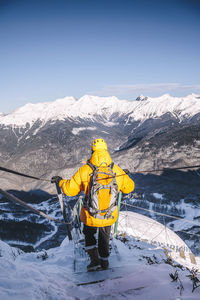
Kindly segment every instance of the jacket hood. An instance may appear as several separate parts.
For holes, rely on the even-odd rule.
[[[94,165],[98,167],[102,166],[103,167],[109,166],[112,162],[112,160],[110,156],[110,155],[107,150],[97,150],[95,151],[94,151],[89,161]]]

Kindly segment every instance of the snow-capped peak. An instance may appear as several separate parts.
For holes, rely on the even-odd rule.
[[[168,94],[165,94],[160,97],[155,98],[145,97],[142,95],[135,100],[142,100],[140,101],[135,101],[119,100],[116,96],[108,97],[103,97],[88,95],[86,95],[77,100],[73,97],[67,97],[58,99],[52,102],[48,102],[33,104],[29,103],[7,115],[0,115],[0,124],[19,126],[25,126],[27,122],[32,125],[35,121],[40,120],[44,123],[50,120],[63,120],[69,118],[81,117],[82,118],[92,118],[96,115],[99,115],[109,120],[109,119],[114,113],[121,114],[127,114],[137,121],[143,121],[146,119],[159,117],[168,112],[180,117],[181,118],[185,116],[190,117],[200,112],[200,106],[199,95],[193,94],[181,98],[173,97]]]
[[[82,102],[87,101],[119,101],[119,99],[118,98],[114,96],[108,97],[103,97],[91,95],[85,95],[78,100],[78,101]]]
[[[143,95],[139,95],[136,99],[136,101],[144,101],[148,99],[148,97]]]
[[[86,95],[77,100],[73,97],[67,97],[56,100],[52,102],[48,102],[33,104],[29,103],[0,119],[0,124],[22,126],[28,123],[32,124],[38,119],[44,122],[44,123],[50,120],[61,120],[70,117],[81,117],[85,118],[90,117],[97,114],[106,114],[105,117],[109,117],[113,113],[116,111],[126,112],[127,108],[129,102],[120,100],[116,97],[102,97]],[[106,113],[102,111],[106,108]]]

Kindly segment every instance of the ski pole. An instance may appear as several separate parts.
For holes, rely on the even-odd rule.
[[[120,190],[118,197],[118,215],[120,212],[121,200],[122,196],[122,192]],[[117,233],[118,223],[119,216],[116,222],[115,221],[114,231],[114,235],[115,237]]]
[[[64,220],[66,224],[67,235],[70,241],[71,239],[72,241],[72,236],[70,228],[70,224],[68,224],[70,220],[69,221],[69,217],[66,212],[64,204],[61,190],[58,183],[56,183],[56,185],[57,193],[60,205]]]

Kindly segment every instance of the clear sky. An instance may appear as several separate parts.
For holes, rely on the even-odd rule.
[[[48,101],[67,96],[78,98],[86,94],[105,96],[115,95],[121,99],[133,100],[140,94],[147,96],[157,96],[167,93],[176,96],[183,96],[193,92],[200,95],[200,0],[90,0],[0,0],[0,112],[7,113],[29,102],[34,103]]]

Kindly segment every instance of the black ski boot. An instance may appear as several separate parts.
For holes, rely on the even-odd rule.
[[[88,273],[90,271],[95,271],[100,269],[101,267],[100,261],[99,258],[98,250],[97,248],[93,248],[88,250],[87,251],[87,252],[89,256],[91,261],[89,265],[88,264],[87,269]]]

